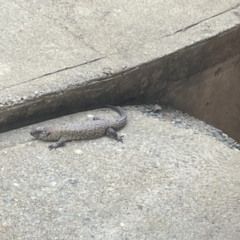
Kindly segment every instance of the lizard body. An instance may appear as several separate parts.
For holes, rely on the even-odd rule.
[[[71,123],[61,126],[56,126],[50,127],[46,126],[42,127],[37,127],[30,132],[30,133],[34,138],[39,139],[45,141],[57,141],[49,146],[50,149],[57,148],[63,144],[67,141],[78,140],[84,140],[102,137],[102,136],[106,135],[118,141],[122,141],[123,136],[120,136],[115,132],[125,126],[127,122],[127,117],[126,113],[122,108],[109,105],[106,106],[110,108],[118,113],[120,117],[116,119],[105,119],[95,118],[91,121],[84,121],[80,123]]]

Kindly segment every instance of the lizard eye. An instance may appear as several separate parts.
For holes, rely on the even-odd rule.
[[[33,129],[30,133],[32,136],[38,139],[40,139],[44,137],[47,137],[49,134],[47,130],[47,129],[40,127]]]

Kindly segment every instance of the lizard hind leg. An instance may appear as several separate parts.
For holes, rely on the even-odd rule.
[[[48,146],[48,147],[50,150],[55,149],[63,145],[64,145],[64,144],[66,141],[67,140],[63,137],[61,137],[58,141]]]
[[[116,141],[124,143],[123,142],[123,137],[125,136],[122,136],[118,135],[118,134],[113,128],[109,127],[106,129],[106,135],[111,138],[116,140]]]

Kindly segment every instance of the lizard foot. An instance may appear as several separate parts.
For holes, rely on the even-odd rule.
[[[113,128],[109,127],[106,129],[106,135],[111,138],[116,140],[116,141],[124,143],[123,142],[123,137],[125,136],[121,135],[121,136],[117,134],[117,133]]]
[[[55,149],[63,145],[64,145],[64,144],[66,141],[67,140],[63,137],[61,137],[58,142],[56,142],[48,146],[48,147],[50,150]]]

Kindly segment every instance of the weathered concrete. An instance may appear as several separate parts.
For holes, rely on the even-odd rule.
[[[218,119],[223,119],[219,126],[226,127],[229,123],[224,115],[229,109],[236,128],[240,125],[237,121],[239,114],[238,88],[240,43],[240,4],[238,0],[186,1],[179,0],[125,1],[120,0],[106,1],[10,1],[0,0],[1,37],[0,82],[0,132],[56,116],[105,104],[152,102],[168,103],[204,119],[214,124]],[[45,142],[32,141],[28,127],[0,134],[0,235],[1,239],[127,239],[240,239],[239,178],[239,151],[227,147],[221,143],[197,130],[177,128],[175,124],[149,117],[128,106],[129,124],[121,131],[126,135],[124,144],[117,143],[107,138],[71,143],[55,151],[49,151]],[[51,124],[58,124],[62,121],[78,121],[81,113],[52,121]],[[224,97],[232,101],[224,101],[219,92],[224,91]],[[100,112],[101,116],[113,113]],[[192,103],[196,96],[199,101]],[[219,94],[213,94],[217,88]]]
[[[173,83],[169,87],[165,96],[169,104],[175,108],[187,112],[196,117],[222,130],[239,142],[240,142],[240,75],[240,54],[235,56],[202,72],[197,73],[180,81]]]
[[[1,64],[0,99],[0,132],[5,130],[56,116],[88,108],[93,108],[104,103],[134,103],[158,101],[163,103],[169,100],[166,93],[173,82],[178,81],[204,71],[233,57],[240,52],[239,47],[240,32],[239,27],[239,1],[195,1],[135,1],[127,2],[118,0],[106,2],[99,1],[89,2],[68,1],[55,2],[43,1],[39,2],[27,1],[8,2],[2,0],[0,17],[2,21],[1,36],[2,56]]]
[[[179,127],[170,120],[164,118],[160,119],[149,117],[133,107],[127,107],[129,123],[121,132],[125,136],[123,145],[107,138],[67,143],[65,147],[52,151],[47,148],[48,143],[32,140],[29,134],[30,128],[26,127],[22,129],[0,134],[0,163],[1,167],[0,210],[0,234],[2,240],[15,239],[144,239],[200,239],[223,240],[227,239],[236,240],[240,239],[240,191],[239,166],[240,151],[228,148],[220,142],[192,128],[187,129]],[[87,117],[85,112],[49,121],[45,124],[58,124],[71,121],[78,121]],[[108,117],[115,114],[111,111],[98,111],[88,113],[103,117]]]

